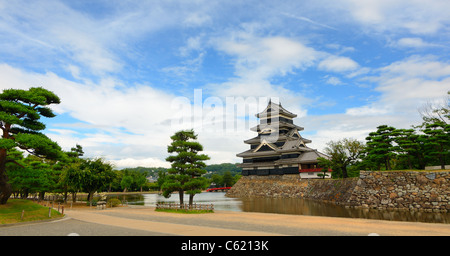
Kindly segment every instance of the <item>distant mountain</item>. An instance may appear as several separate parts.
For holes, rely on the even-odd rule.
[[[237,174],[241,174],[242,168],[238,167],[237,164],[227,163],[224,163],[220,164],[215,164],[206,166],[205,169],[207,172],[208,173],[204,176],[206,177],[210,177],[213,174],[223,175],[226,173],[225,172],[229,171],[232,175],[233,176]]]

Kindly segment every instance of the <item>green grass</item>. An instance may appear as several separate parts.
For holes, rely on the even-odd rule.
[[[18,199],[11,199],[4,205],[0,205],[0,224],[10,224],[22,222],[41,220],[45,220],[49,219],[48,214],[49,211],[48,208],[28,200]],[[51,219],[63,217],[63,215],[56,210],[52,209],[51,212]],[[24,215],[22,220],[22,212],[24,209]]]

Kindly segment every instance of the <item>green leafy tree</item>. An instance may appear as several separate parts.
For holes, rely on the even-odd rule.
[[[53,104],[59,104],[61,99],[53,93],[40,87],[33,87],[28,90],[12,89],[5,89],[0,95],[0,127],[2,131],[2,136],[0,139],[0,204],[6,204],[12,192],[11,186],[8,182],[6,170],[6,164],[12,159],[8,159],[8,152],[16,147],[25,150],[29,153],[40,157],[55,158],[61,157],[61,149],[58,144],[52,141],[40,131],[45,130],[45,125],[39,121],[41,116],[50,118],[55,116],[48,105]]]
[[[133,177],[129,175],[126,175],[122,177],[121,183],[120,183],[123,190],[123,192],[127,192],[127,188],[130,188],[133,182]]]
[[[59,178],[58,184],[63,194],[64,198],[64,202],[67,202],[68,192],[72,193],[72,198],[73,202],[76,202],[76,195],[80,187],[75,187],[69,177],[69,172],[73,172],[77,167],[81,161],[82,161],[80,157],[84,155],[83,150],[81,146],[77,144],[76,146],[71,148],[71,151],[65,152],[65,157],[60,161],[56,163],[54,168],[59,170],[61,174]]]
[[[234,184],[234,180],[232,175],[230,171],[226,171],[223,176],[222,181],[223,179],[223,183],[225,187],[230,187]]]
[[[72,188],[76,190],[84,191],[88,193],[88,201],[92,201],[94,193],[101,189],[107,189],[114,178],[115,173],[112,169],[111,165],[100,158],[92,160],[81,159],[81,161],[72,164],[68,169],[66,174]]]
[[[161,190],[164,183],[166,182],[167,172],[166,170],[160,170],[158,173],[157,183],[158,187],[158,189],[160,189]]]
[[[168,152],[177,154],[166,157],[166,161],[171,162],[171,167],[168,171],[165,181],[162,187],[164,197],[169,197],[172,192],[178,191],[181,206],[184,202],[184,193],[189,194],[189,204],[192,206],[194,195],[199,193],[209,185],[209,180],[201,176],[207,172],[203,169],[206,165],[203,161],[210,159],[207,155],[198,153],[203,150],[203,146],[199,142],[195,141],[197,136],[192,129],[176,132],[171,138],[172,142],[168,147]]]
[[[82,187],[84,191],[88,192],[88,201],[92,201],[94,193],[99,190],[108,188],[110,184],[114,178],[115,173],[113,169],[112,165],[106,162],[100,158],[96,158],[98,159],[83,161],[81,164],[80,169],[83,170],[83,178]]]
[[[364,147],[364,143],[354,139],[345,138],[338,141],[331,141],[327,143],[327,147],[325,149],[325,153],[330,156],[331,163],[326,164],[333,169],[333,174],[336,170],[336,173],[342,174],[343,179],[348,177],[347,167],[352,164],[356,163],[360,158],[361,154],[363,153]]]
[[[77,144],[74,148],[73,146],[70,151],[64,152],[66,157],[57,163],[56,168],[60,169],[61,173],[58,186],[60,186],[64,196],[64,200],[66,203],[69,191],[72,195],[73,202],[76,202],[76,196],[77,192],[81,189],[81,185],[73,181],[77,175],[76,173],[82,171],[78,168],[83,160],[80,157],[84,154],[83,150],[81,146]]]
[[[210,179],[212,184],[213,183],[214,183],[216,187],[222,187],[224,183],[223,182],[223,176],[219,174],[212,174]]]
[[[320,174],[316,174],[323,179],[328,176],[330,175],[326,173],[332,168],[333,162],[332,164],[331,160],[321,157],[319,157],[317,158],[318,162],[318,166],[322,168],[321,171],[323,172]]]
[[[133,178],[133,182],[136,187],[136,190],[140,189],[139,190],[141,193],[142,191],[144,186],[147,182],[146,174],[144,173],[138,173],[136,172]]]

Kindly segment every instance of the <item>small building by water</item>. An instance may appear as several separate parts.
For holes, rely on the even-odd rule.
[[[318,151],[307,146],[311,141],[301,136],[299,132],[305,129],[294,124],[293,120],[297,115],[287,110],[280,104],[269,101],[268,105],[261,113],[255,114],[259,120],[259,124],[250,130],[257,132],[257,136],[243,142],[250,145],[250,149],[236,155],[243,158],[243,163],[241,164],[243,176],[254,175],[264,176],[265,175],[275,175],[296,174],[303,178],[320,178],[317,174],[322,173],[322,168],[317,167],[318,157],[329,158],[328,156]],[[329,172],[327,178],[331,178]]]

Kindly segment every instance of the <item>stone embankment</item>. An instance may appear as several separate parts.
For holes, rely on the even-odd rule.
[[[450,171],[385,171],[381,172],[361,171],[359,178],[351,178],[342,180],[322,179],[302,179],[297,175],[267,176],[244,176],[228,191],[227,196],[234,197],[302,198],[330,202],[351,207],[382,209],[408,210],[432,212],[450,212]]]

